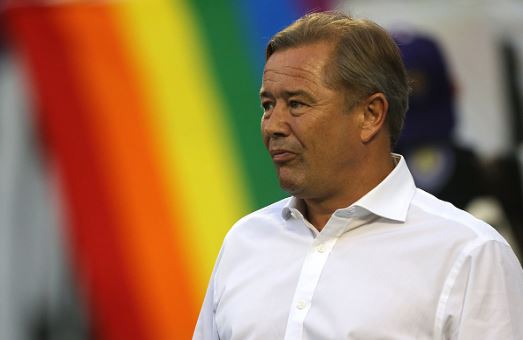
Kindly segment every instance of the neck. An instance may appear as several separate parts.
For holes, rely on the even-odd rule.
[[[336,191],[325,197],[319,198],[306,198],[303,200],[305,205],[305,217],[318,231],[322,230],[332,215],[336,210],[350,206],[378,185],[392,171],[395,165],[391,156],[387,154],[387,157],[383,157],[377,162],[370,162],[373,166],[363,167],[355,172],[343,177],[344,182]]]

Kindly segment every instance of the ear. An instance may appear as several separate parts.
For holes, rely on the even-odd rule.
[[[363,121],[361,125],[360,134],[361,139],[363,143],[367,143],[371,141],[378,133],[382,129],[386,119],[389,104],[384,94],[382,93],[375,93],[370,96],[364,101],[363,112]]]

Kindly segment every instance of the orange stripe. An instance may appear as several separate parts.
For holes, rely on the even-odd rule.
[[[191,288],[193,278],[187,261],[189,252],[182,228],[191,227],[181,211],[169,211],[167,201],[164,185],[160,180],[158,165],[148,120],[148,106],[143,100],[132,65],[128,64],[125,47],[121,45],[120,34],[113,21],[114,11],[121,10],[116,6],[94,6],[70,5],[58,18],[70,35],[73,57],[77,65],[78,76],[85,85],[83,94],[90,105],[87,110],[91,112],[92,123],[98,133],[95,140],[102,163],[107,165],[105,174],[115,206],[119,204],[117,213],[126,229],[118,230],[128,262],[133,266],[135,278],[130,284],[134,288],[143,309],[143,317],[151,326],[149,339],[189,339],[197,312],[196,299]]]

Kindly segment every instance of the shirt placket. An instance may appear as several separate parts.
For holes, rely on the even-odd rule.
[[[312,299],[322,272],[327,260],[335,245],[340,235],[344,225],[348,223],[347,219],[341,219],[334,217],[325,227],[326,230],[318,235],[312,244],[312,246],[305,259],[302,267],[290,310],[284,340],[295,340],[302,339],[303,335],[303,328],[305,319],[311,307]]]

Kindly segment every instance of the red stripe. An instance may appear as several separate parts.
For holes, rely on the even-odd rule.
[[[92,137],[94,133],[89,125],[83,99],[79,95],[77,84],[68,55],[68,44],[73,43],[66,38],[66,33],[54,25],[53,17],[60,8],[42,8],[20,7],[6,12],[9,29],[27,63],[33,82],[39,109],[39,117],[49,139],[50,150],[62,176],[64,194],[67,198],[69,217],[69,233],[80,279],[85,283],[91,311],[96,311],[91,317],[96,335],[109,340],[132,339],[146,339],[145,327],[136,309],[138,305],[127,283],[131,279],[123,257],[115,226],[121,223],[114,214],[114,208],[110,202],[107,187],[103,185],[102,166],[92,143]]]

